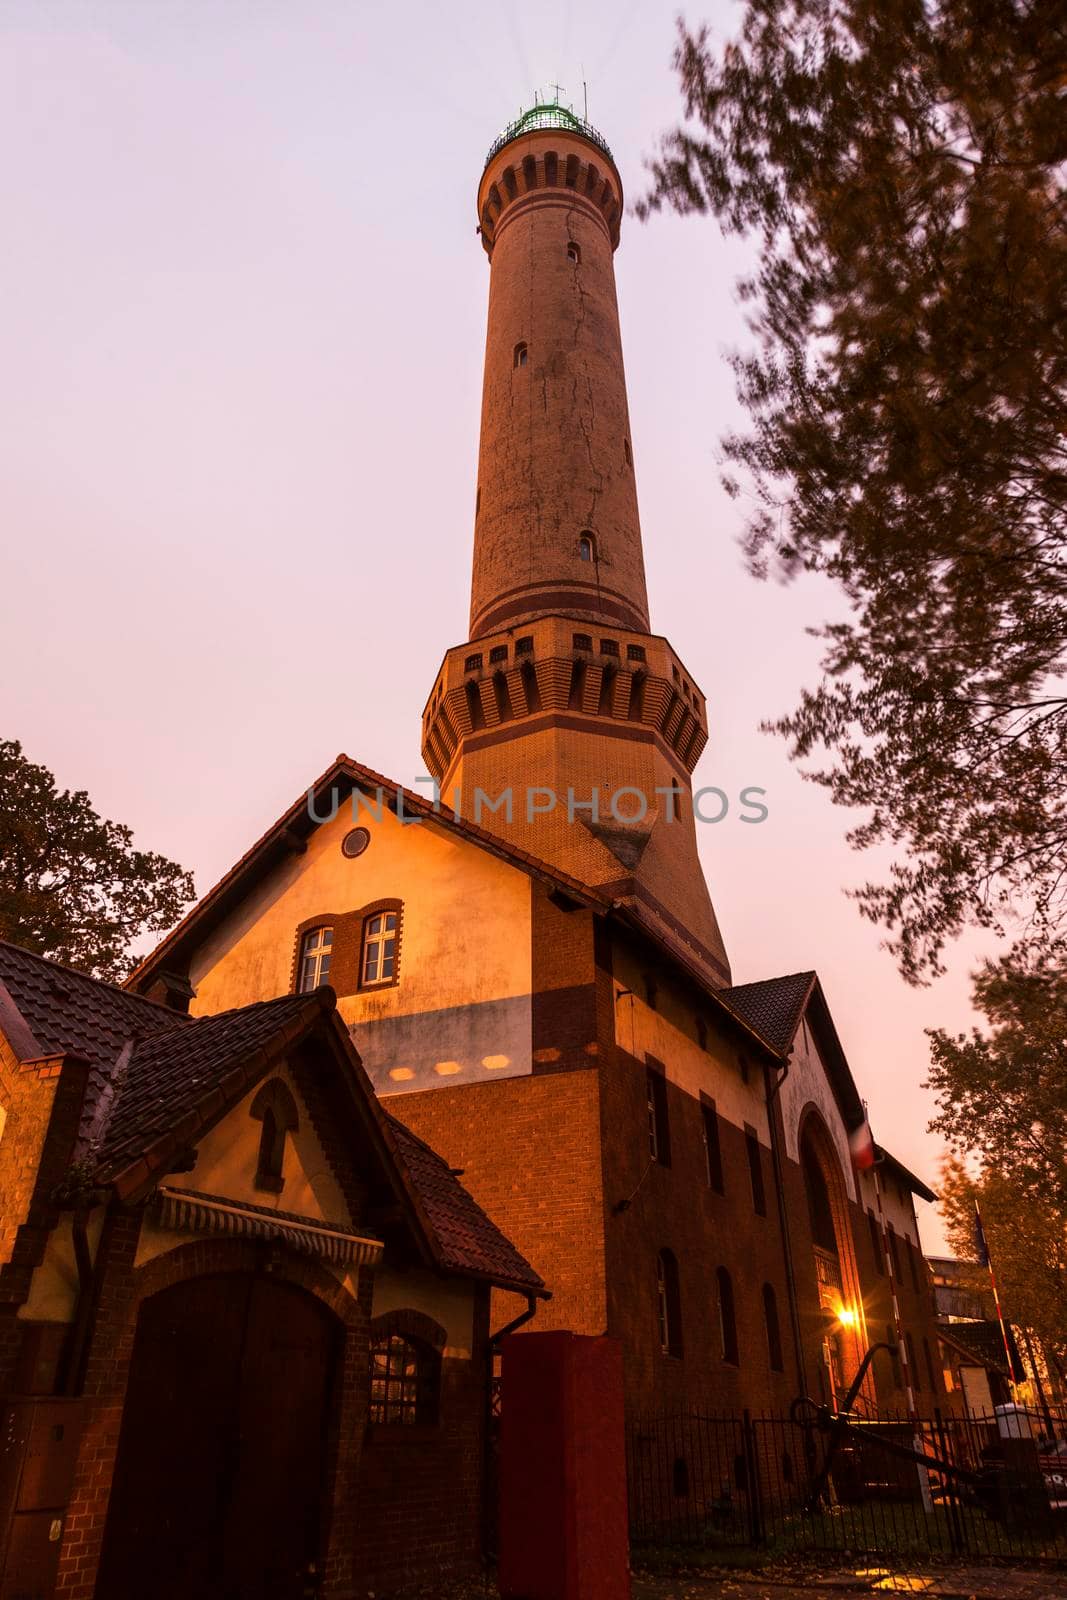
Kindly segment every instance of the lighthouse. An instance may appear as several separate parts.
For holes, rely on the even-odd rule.
[[[709,738],[705,697],[669,641],[651,630],[614,269],[624,209],[622,182],[605,139],[563,104],[537,104],[504,130],[491,148],[477,190],[478,232],[490,269],[468,639],[447,652],[423,712],[423,756],[445,802],[478,824],[639,911],[714,984],[729,985],[730,968],[697,853],[691,774]]]

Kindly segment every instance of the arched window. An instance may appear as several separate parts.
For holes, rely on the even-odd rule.
[[[440,1366],[439,1354],[420,1340],[393,1332],[383,1332],[374,1338],[371,1348],[371,1387],[370,1420],[373,1424],[406,1426],[433,1424],[438,1420]]]
[[[577,547],[579,559],[584,562],[593,562],[595,558],[595,543],[592,533],[585,531],[580,534]]]
[[[515,345],[513,355],[513,365],[516,369],[523,367],[527,364],[528,348],[526,342],[520,342]]]
[[[319,927],[306,933],[301,942],[301,949],[298,987],[300,992],[308,992],[326,983],[329,975],[333,938],[333,927]]]
[[[261,1085],[252,1102],[249,1113],[252,1119],[261,1121],[262,1125],[254,1184],[257,1189],[276,1194],[281,1192],[284,1185],[284,1163],[287,1134],[296,1132],[299,1125],[297,1109],[292,1093],[281,1079],[273,1078]]]
[[[365,988],[395,982],[397,975],[397,953],[399,912],[395,909],[380,909],[366,916],[363,927],[361,966],[361,987]]]
[[[739,1356],[733,1287],[731,1275],[725,1267],[719,1267],[716,1272],[718,1311],[722,1357],[723,1361],[734,1366],[739,1365]]]
[[[567,246],[567,255],[569,260],[575,264],[580,264],[581,260],[581,250],[579,245],[575,241],[569,240]]]
[[[675,1357],[680,1357],[682,1352],[680,1292],[676,1256],[668,1249],[663,1249],[657,1257],[657,1309],[660,1346],[663,1353]]]
[[[771,1370],[778,1372],[784,1371],[783,1354],[776,1296],[773,1286],[769,1284],[764,1284],[762,1294],[769,1363]]]
[[[813,1242],[819,1248],[837,1256],[838,1250],[830,1195],[819,1157],[806,1136],[802,1143],[802,1164]]]

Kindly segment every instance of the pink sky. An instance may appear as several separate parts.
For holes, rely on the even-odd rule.
[[[2,732],[154,847],[192,867],[202,893],[340,749],[408,784],[420,773],[419,715],[444,649],[465,638],[487,281],[473,204],[484,155],[497,130],[557,76],[580,110],[583,69],[591,119],[609,139],[630,198],[642,190],[642,160],[680,109],[670,65],[675,0],[388,6],[304,0],[304,4],[9,0],[0,17],[0,191],[6,220],[1,323],[5,658],[22,666],[5,683]],[[747,339],[733,285],[747,254],[709,221],[628,218],[616,262],[653,626],[672,640],[706,695],[713,734],[696,779],[735,794],[747,784],[767,789],[768,822],[702,828],[702,856],[738,982],[817,967],[879,1141],[934,1181],[941,1143],[928,1133],[926,1026],[965,1027],[977,939],[951,951],[951,974],[927,990],[910,990],[842,891],[885,867],[852,854],[843,840],[850,819],[792,768],[782,745],[757,730],[816,678],[817,648],[803,630],[825,618],[836,597],[812,582],[786,589],[749,578],[736,546],[741,514],[718,487],[717,438],[739,416],[724,355]],[[738,8],[707,0],[700,14],[729,34]],[[935,1212],[920,1206],[926,1247],[941,1247]]]

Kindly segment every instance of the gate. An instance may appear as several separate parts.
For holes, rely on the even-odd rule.
[[[691,1412],[628,1421],[627,1470],[632,1542],[763,1549],[768,1552],[835,1551],[875,1555],[958,1555],[1030,1559],[1067,1557],[1067,1414],[1030,1418],[1036,1443],[1020,1453],[1014,1440],[1001,1438],[996,1416],[973,1418],[933,1415],[916,1423],[904,1415],[881,1415],[876,1419],[851,1418],[837,1437],[805,1416]]]

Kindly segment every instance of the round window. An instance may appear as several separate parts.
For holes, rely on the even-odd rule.
[[[364,827],[359,827],[349,831],[344,837],[341,848],[343,855],[349,858],[356,858],[365,851],[370,841],[369,831]]]

